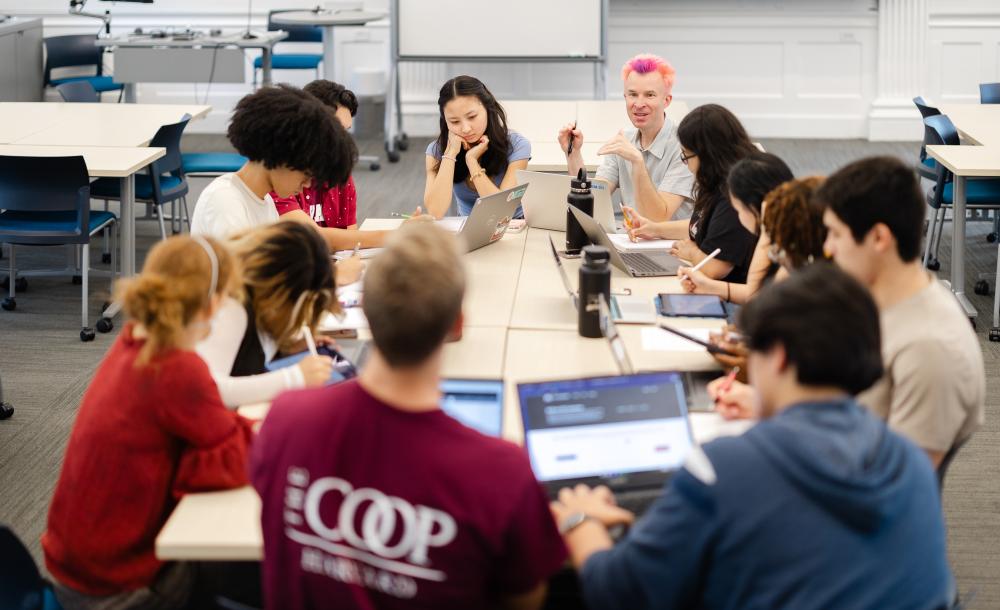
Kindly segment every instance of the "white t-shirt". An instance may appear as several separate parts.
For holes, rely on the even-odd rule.
[[[279,214],[269,194],[262,199],[257,197],[235,172],[217,177],[207,186],[197,201],[192,219],[191,230],[192,234],[200,234],[222,239],[228,238],[234,234],[278,221]]]

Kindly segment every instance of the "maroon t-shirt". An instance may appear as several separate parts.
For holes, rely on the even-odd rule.
[[[274,403],[251,452],[251,478],[262,499],[262,524],[264,543],[263,583],[266,608],[482,609],[499,597],[526,593],[553,574],[566,559],[566,551],[549,512],[547,498],[534,477],[525,453],[514,445],[467,428],[439,410],[417,413],[401,411],[375,399],[354,380],[336,385],[282,394]]]

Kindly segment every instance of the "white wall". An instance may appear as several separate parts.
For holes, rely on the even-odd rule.
[[[679,71],[674,96],[693,105],[709,102],[723,103],[741,117],[755,137],[868,137],[869,112],[876,93],[878,54],[877,0],[610,0],[608,97],[620,95],[618,69],[627,57],[644,50],[659,53],[671,60]],[[926,90],[912,92],[936,101],[975,101],[979,82],[1000,80],[1000,0],[930,0]],[[444,80],[459,73],[471,73],[485,80],[499,98],[589,98],[593,90],[593,71],[589,65],[555,64],[403,64],[401,75],[406,132],[417,136],[435,131],[437,89]],[[113,10],[115,32],[128,32],[136,27],[189,26],[197,29],[245,27],[247,3],[241,0],[159,0],[151,5],[89,1],[89,11]],[[337,32],[337,62],[333,78],[351,84],[353,67],[388,68],[388,25],[384,22],[361,28],[340,28]],[[46,14],[46,36],[97,29],[98,22],[65,15],[68,0],[33,0],[30,11]],[[223,131],[230,108],[250,86],[214,84],[206,99],[216,108],[208,120],[192,124],[191,131]],[[206,85],[141,85],[140,101],[187,102],[205,100]],[[257,0],[253,5],[253,26],[264,29],[268,9],[301,7],[312,3],[299,0]],[[275,72],[275,80],[303,84],[312,78],[311,73]],[[0,0],[0,12],[28,13],[22,0]],[[386,9],[389,0],[364,0],[367,8]],[[920,138],[918,121],[912,137]]]

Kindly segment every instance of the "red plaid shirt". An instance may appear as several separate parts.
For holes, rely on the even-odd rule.
[[[357,196],[354,182],[352,176],[345,184],[324,190],[320,190],[315,182],[304,189],[298,194],[291,197],[283,198],[278,197],[276,193],[270,193],[280,216],[295,210],[301,210],[311,217],[320,227],[341,228],[346,228],[357,223]]]

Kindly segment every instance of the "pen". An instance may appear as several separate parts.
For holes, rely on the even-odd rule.
[[[726,377],[725,380],[719,388],[716,398],[716,404],[724,393],[728,393],[731,388],[740,369],[740,366],[735,366]]]
[[[706,264],[711,260],[721,253],[721,248],[716,248],[713,252],[708,255],[701,261],[690,269],[691,273],[699,270]],[[685,273],[685,277],[688,277]]]
[[[317,356],[318,354],[317,348],[311,331],[307,325],[303,325],[302,330],[305,339],[310,352],[313,356]]]
[[[352,256],[358,256],[360,248],[361,248],[361,243],[359,240],[356,244],[355,248],[354,248]]]
[[[412,215],[396,212],[391,212],[391,216],[396,217],[400,217],[406,219],[410,219]]]
[[[633,243],[637,241],[635,237],[630,233],[633,228],[633,224],[631,218],[624,205],[620,204],[624,222],[627,230],[629,231],[628,235],[630,239]]]
[[[574,139],[573,131],[577,128],[577,121],[575,121],[569,133],[569,141],[567,149],[567,156],[571,155],[573,151],[573,147]]]

